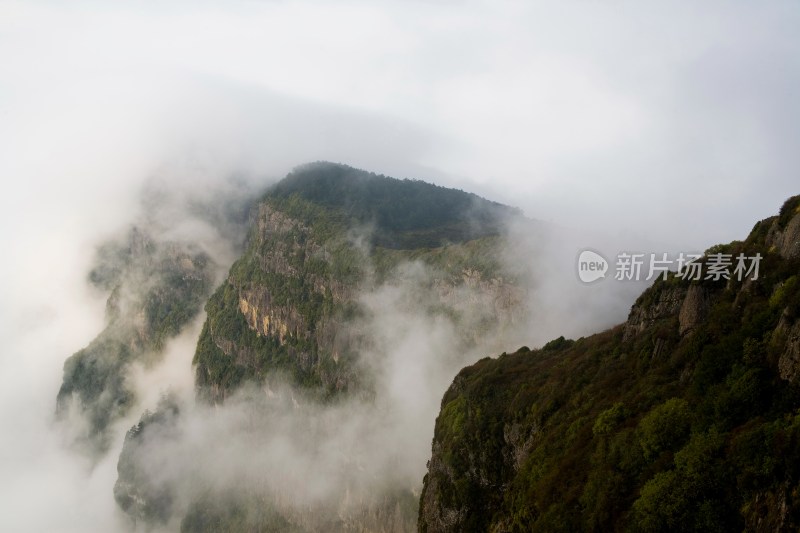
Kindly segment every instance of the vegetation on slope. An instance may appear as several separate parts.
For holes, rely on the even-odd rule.
[[[371,398],[374,368],[359,364],[358,353],[371,339],[362,328],[369,311],[361,300],[362,294],[387,284],[399,284],[418,311],[453,318],[467,336],[478,336],[502,323],[499,313],[509,313],[518,302],[512,297],[514,279],[500,268],[501,224],[516,211],[465,193],[419,182],[382,177],[340,165],[318,163],[299,168],[268,192],[254,211],[246,249],[231,268],[228,277],[206,303],[207,316],[194,357],[198,397],[211,403],[223,403],[236,392],[247,394],[247,383],[265,384],[276,378],[303,389],[302,398],[319,408],[356,394]],[[313,517],[300,517],[308,511],[245,488],[242,494],[199,493],[184,496],[192,501],[183,514],[181,529],[185,531],[293,530],[298,527],[316,531],[376,530],[408,531],[415,526],[416,498],[407,487],[381,486],[362,503],[347,502],[347,491],[331,506],[316,509]],[[159,491],[136,474],[136,462],[147,462],[135,454],[139,433],[129,435],[128,458],[120,461],[119,505],[159,497]],[[129,505],[125,510],[141,524],[163,523],[162,518],[146,512],[147,506]],[[493,308],[474,313],[474,297],[481,291]],[[264,415],[264,408],[247,400],[249,406]],[[502,303],[491,300],[504,290]]]
[[[382,247],[408,249],[440,246],[449,242],[462,242],[482,237],[501,234],[504,219],[520,214],[517,210],[482,198],[476,195],[415,180],[401,180],[366,172],[344,165],[319,162],[298,167],[270,191],[269,196],[279,200],[297,196],[312,203],[341,214],[347,219],[349,226],[367,225],[373,229],[372,238],[374,243]]]
[[[433,451],[420,504],[419,531],[675,531],[796,530],[800,525],[800,393],[795,379],[786,379],[784,361],[797,346],[791,334],[800,319],[800,260],[775,249],[770,236],[785,230],[800,203],[797,196],[786,203],[779,216],[758,223],[746,241],[714,248],[714,252],[764,256],[758,281],[689,282],[674,277],[656,282],[637,302],[627,323],[603,333],[571,342],[560,338],[539,350],[524,349],[492,359],[487,358],[461,371],[444,397],[436,424]],[[702,320],[683,332],[680,303],[690,290],[707,297]],[[677,298],[678,305],[666,313],[655,312]]]
[[[158,244],[134,227],[125,243],[110,242],[98,250],[97,265],[90,274],[90,281],[99,288],[112,291],[107,303],[107,326],[89,345],[65,360],[62,384],[57,397],[57,415],[64,418],[72,408],[87,419],[86,434],[78,436],[84,449],[92,453],[106,451],[108,444],[107,426],[113,421],[126,414],[134,402],[134,396],[126,381],[127,368],[136,360],[145,361],[162,350],[166,341],[180,332],[199,312],[210,291],[213,264],[205,253],[174,243]]]
[[[484,279],[503,278],[498,258],[501,226],[507,217],[515,215],[517,211],[461,191],[439,187],[419,181],[398,180],[331,163],[316,163],[297,168],[268,192],[256,212],[244,255],[233,264],[228,278],[205,305],[208,319],[200,338],[194,360],[197,370],[196,381],[201,397],[218,402],[246,381],[262,382],[269,374],[278,372],[290,377],[294,384],[321,390],[326,398],[361,387],[366,379],[356,368],[360,337],[344,334],[344,325],[364,314],[357,297],[361,289],[382,284],[396,276],[395,267],[409,261],[421,261],[454,284],[463,283],[463,271],[473,271]],[[257,316],[248,320],[242,310],[243,298]],[[457,315],[443,306],[439,311]]]

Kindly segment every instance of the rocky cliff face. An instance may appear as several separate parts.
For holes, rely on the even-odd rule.
[[[674,277],[658,281],[638,299],[625,323],[606,332],[569,343],[553,342],[541,350],[523,350],[482,361],[461,371],[443,398],[420,503],[419,530],[427,532],[502,531],[722,530],[785,531],[800,528],[800,503],[796,495],[800,480],[800,430],[798,377],[800,373],[800,302],[798,249],[800,196],[786,201],[779,216],[759,222],[745,241],[714,248],[714,252],[763,256],[758,279],[688,282]]]
[[[356,290],[362,275],[358,264],[360,251],[337,236],[319,235],[299,218],[292,217],[265,202],[258,207],[248,251],[234,266],[228,279],[206,306],[209,317],[196,357],[197,382],[204,395],[213,401],[220,401],[244,381],[261,379],[271,371],[281,370],[291,372],[298,384],[323,387],[330,395],[347,390],[355,381],[356,375],[346,360],[356,348],[357,341],[352,334],[341,327],[348,314],[354,313]],[[203,349],[205,341],[214,346],[209,350]]]
[[[94,341],[65,361],[63,382],[57,397],[57,415],[61,420],[74,415],[86,421],[85,430],[75,435],[77,446],[91,454],[103,453],[109,444],[108,425],[127,413],[136,399],[126,380],[128,368],[135,362],[154,362],[159,358],[165,342],[176,334],[201,311],[202,303],[208,296],[212,282],[214,265],[208,255],[189,244],[174,242],[157,242],[141,229],[133,227],[123,242],[111,241],[99,249],[96,266],[90,274],[90,281],[99,288],[110,292],[106,308],[107,325]],[[73,424],[73,430],[83,424]]]
[[[403,294],[402,307],[433,320],[445,318],[458,332],[455,351],[467,349],[523,319],[525,295],[512,274],[504,270],[498,258],[503,243],[502,218],[515,215],[511,210],[464,193],[426,184],[379,177],[337,165],[313,165],[296,172],[274,187],[253,210],[249,237],[243,256],[233,264],[227,278],[206,303],[207,319],[200,336],[194,360],[198,399],[210,405],[222,406],[246,389],[261,391],[261,398],[276,399],[271,384],[279,382],[303,393],[302,406],[291,396],[296,409],[311,408],[316,413],[354,398],[367,403],[375,396],[376,362],[362,359],[378,342],[370,328],[378,296],[384,292]],[[217,494],[195,495],[190,506],[172,510],[182,515],[182,529],[188,532],[233,529],[304,531],[411,531],[416,529],[416,498],[406,485],[394,486],[376,482],[375,490],[344,484],[338,498],[305,510],[298,502],[285,501],[266,488],[233,497],[224,505],[206,505],[222,497]],[[120,504],[140,525],[164,522],[158,500],[182,490],[168,482],[148,486],[142,453],[145,431],[131,431],[126,439],[115,496]],[[255,426],[271,423],[268,404],[248,400]],[[427,210],[420,204],[438,198]],[[354,459],[346,468],[360,468]],[[143,419],[143,428],[153,421]]]
[[[783,257],[787,259],[794,259],[800,257],[800,220],[797,216],[800,211],[800,202],[796,197],[786,202],[782,208],[778,218],[771,222],[767,230],[766,243],[771,251],[776,251]]]
[[[366,293],[387,282],[403,284],[412,291],[423,285],[428,303],[465,317],[464,331],[473,337],[501,324],[511,324],[521,313],[522,292],[511,281],[482,265],[473,264],[482,251],[469,241],[431,249],[390,250],[368,244],[374,233],[381,233],[379,228],[359,232],[358,223],[346,220],[347,213],[327,209],[297,196],[286,198],[268,195],[256,210],[247,252],[232,268],[229,278],[205,307],[209,316],[195,359],[198,385],[203,395],[212,401],[220,401],[242,382],[263,379],[267,373],[277,370],[289,371],[297,384],[321,387],[330,396],[359,387],[359,373],[355,367],[358,352],[365,347],[364,335],[354,325],[364,312],[359,300]],[[425,280],[407,279],[395,269],[413,258],[426,265],[430,273]],[[497,246],[498,236],[486,237],[490,254]],[[476,308],[482,309],[482,317],[468,316]],[[375,264],[376,254],[380,256],[380,265]]]

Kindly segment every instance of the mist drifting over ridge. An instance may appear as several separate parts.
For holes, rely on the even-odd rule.
[[[283,290],[269,276],[294,276],[294,257],[332,256],[333,266],[341,254],[337,241],[316,240],[326,224],[313,216],[291,219],[298,197],[287,193],[295,183],[300,195],[346,205],[341,214],[353,216],[371,206],[360,201],[361,194],[379,203],[378,187],[399,187],[391,201],[405,202],[411,190],[435,189],[420,182],[403,182],[328,163],[302,166],[270,190],[253,221],[247,250],[206,306],[208,317],[194,358],[199,402],[177,403],[145,416],[124,445],[114,497],[137,520],[178,528],[233,509],[246,523],[317,530],[346,530],[351,527],[379,528],[391,522],[402,532],[415,529],[415,506],[440,393],[459,369],[489,353],[512,350],[523,341],[543,342],[589,307],[577,292],[572,298],[565,293],[575,282],[573,276],[544,275],[548,263],[560,263],[556,245],[564,246],[565,236],[552,228],[520,217],[512,210],[500,211],[503,237],[467,237],[464,243],[431,248],[371,249],[381,242],[405,243],[401,233],[391,237],[384,222],[363,226],[357,222],[344,235],[360,263],[361,281],[340,287],[336,278],[317,278],[314,269],[304,273],[301,283],[352,299],[350,317],[338,323],[336,315],[324,315],[317,325],[319,353],[291,349],[308,328],[293,315],[299,306],[294,300],[282,303],[259,288],[265,284],[273,295]],[[250,348],[261,344],[230,333],[241,312],[261,335],[274,334],[291,352],[288,366],[273,358],[266,376],[259,373]],[[595,292],[595,318],[618,300],[622,311],[640,286],[632,283],[626,290]],[[450,265],[474,246],[491,246],[489,255],[478,255],[497,264],[479,269]],[[406,215],[396,210],[391,227],[405,227]],[[259,385],[252,389],[236,375],[243,371]],[[386,254],[396,257],[387,271],[378,272],[378,265],[387,261]],[[475,197],[475,214],[492,205]],[[332,346],[332,375],[328,373],[326,346]],[[340,189],[345,196],[318,195],[329,188]],[[329,319],[335,322],[332,341],[326,341]],[[467,195],[442,191],[444,201]],[[306,358],[319,357],[307,372]],[[229,502],[216,512],[212,502]],[[487,223],[475,217],[475,228]],[[414,239],[431,237],[411,232]]]
[[[628,4],[613,12],[602,6],[505,3],[498,9],[483,3],[349,4],[342,12],[314,2],[185,6],[108,7],[86,2],[63,7],[48,3],[3,2],[0,6],[0,114],[0,171],[8,191],[0,198],[3,302],[0,315],[6,345],[0,363],[2,442],[2,526],[12,531],[109,531],[123,527],[112,493],[121,438],[144,408],[154,408],[162,391],[175,387],[192,399],[191,359],[201,325],[199,321],[167,344],[163,366],[136,371],[141,404],[119,425],[112,451],[94,466],[66,451],[50,424],[64,359],[84,346],[103,328],[106,296],[85,284],[96,245],[144,219],[141,197],[150,194],[176,208],[161,211],[164,238],[193,238],[220,260],[219,281],[236,256],[235,230],[217,236],[219,225],[201,223],[186,215],[185,202],[168,197],[197,194],[215,198],[218,190],[261,191],[303,161],[332,160],[392,176],[426,179],[522,208],[531,217],[577,230],[579,245],[600,248],[607,234],[612,254],[624,248],[684,247],[695,250],[740,236],[791,193],[795,174],[798,108],[793,98],[798,82],[797,8],[788,2],[762,7],[718,3],[651,8]],[[529,252],[530,266],[547,280],[531,291],[537,321],[526,334],[477,357],[544,342],[557,335],[579,336],[620,321],[632,298],[574,285],[574,246],[554,238],[547,253],[541,243]],[[402,417],[411,417],[438,401],[448,381],[443,370]],[[423,353],[448,343],[447,324],[427,324]],[[414,376],[386,375],[388,398]],[[168,189],[142,194],[152,176],[160,176]],[[409,313],[401,322],[411,327],[418,318]],[[433,429],[420,417],[420,435]],[[240,185],[227,186],[231,175],[240,176]],[[587,229],[600,235],[585,241]],[[684,37],[675,45],[675,27]]]
[[[370,339],[360,359],[366,373],[374,377],[376,395],[367,401],[355,399],[329,409],[303,399],[306,393],[278,380],[251,394],[273,398],[261,412],[247,397],[229,399],[223,407],[211,410],[195,403],[191,361],[199,330],[197,321],[164,347],[154,363],[134,364],[123,372],[136,398],[135,407],[111,426],[112,443],[109,450],[87,461],[67,448],[63,429],[42,427],[42,434],[57,444],[51,453],[83,468],[77,478],[109,488],[116,478],[115,463],[124,433],[145,409],[155,410],[164,394],[177,395],[181,411],[177,427],[169,429],[166,437],[149,432],[140,453],[147,457],[139,466],[174,495],[174,509],[163,526],[173,530],[196,497],[235,497],[248,487],[257,488],[257,497],[271,497],[282,503],[281,511],[321,513],[325,509],[340,509],[343,486],[349,503],[356,506],[382,487],[405,487],[410,500],[417,492],[425,462],[432,424],[441,391],[460,367],[489,353],[511,350],[520,343],[544,342],[556,333],[570,332],[580,311],[596,321],[601,314],[589,312],[580,293],[569,299],[563,291],[574,283],[573,273],[563,273],[558,251],[566,243],[555,230],[521,219],[509,228],[516,249],[501,253],[498,260],[516,264],[522,275],[540,279],[540,288],[523,278],[522,304],[529,313],[500,337],[487,336],[465,353],[454,324],[445,317],[431,321],[424,309],[435,304],[428,293],[418,291],[437,275],[421,262],[401,264],[400,285],[381,286],[359,297],[370,317],[354,326]],[[234,195],[217,194],[213,200],[200,200],[190,192],[167,191],[152,182],[145,187],[141,226],[157,239],[185,238],[211,255],[220,275],[232,259],[245,232],[234,222],[209,226],[207,219],[230,204],[230,198],[254,198],[258,194],[240,196],[242,184],[234,179]],[[84,503],[100,513],[75,522],[77,529],[103,524],[114,529],[125,528],[128,522],[105,494]],[[458,299],[475,302],[464,309],[477,325],[492,308],[470,296],[467,287]],[[621,315],[637,290],[631,285],[627,300],[607,289],[608,302],[595,304],[606,309],[617,298]],[[84,426],[74,416],[67,420],[74,430]],[[162,190],[157,202],[147,204],[154,190]],[[592,323],[582,326],[588,334]],[[211,465],[198,471],[197,464]]]

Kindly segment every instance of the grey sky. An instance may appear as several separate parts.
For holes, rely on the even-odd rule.
[[[428,179],[472,190],[524,208],[529,215],[571,226],[637,233],[691,247],[742,237],[755,220],[773,213],[785,197],[797,191],[800,60],[800,6],[793,2],[348,2],[146,2],[128,6],[98,2],[50,3],[4,1],[0,3],[0,141],[9,151],[1,163],[17,207],[33,200],[41,188],[67,179],[76,192],[84,185],[96,191],[100,173],[108,203],[166,160],[187,158],[187,146],[222,169],[237,167],[273,175],[307,159],[329,158],[383,172]],[[19,184],[22,178],[38,182],[32,191]]]

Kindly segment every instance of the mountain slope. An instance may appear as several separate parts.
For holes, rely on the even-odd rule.
[[[786,201],[778,216],[759,222],[745,241],[716,247],[708,252],[753,255],[759,252],[763,257],[758,280],[685,281],[674,276],[658,281],[637,300],[626,323],[599,334],[574,341],[558,339],[538,350],[526,349],[481,361],[460,371],[442,400],[419,510],[419,531],[726,531],[786,531],[800,528],[800,282],[800,196]]]
[[[133,227],[124,242],[110,241],[100,248],[95,267],[90,274],[90,281],[100,289],[110,291],[106,307],[107,326],[88,346],[68,358],[64,365],[63,381],[57,396],[57,416],[63,420],[72,414],[86,419],[85,430],[76,435],[76,443],[83,450],[95,455],[107,451],[109,444],[108,426],[126,414],[135,403],[135,395],[126,379],[129,369],[134,362],[151,362],[160,358],[165,342],[179,333],[199,312],[212,287],[214,263],[208,255],[191,244],[176,242],[157,242],[141,229]]]
[[[150,468],[154,455],[179,444],[185,409],[173,418],[172,411],[145,415],[136,430],[128,433],[118,469],[117,502],[140,524],[179,523],[185,532],[246,528],[315,531],[410,531],[416,528],[416,492],[424,463],[424,448],[418,455],[393,443],[376,451],[369,441],[395,429],[387,425],[406,410],[397,394],[419,409],[411,389],[389,389],[398,366],[418,356],[397,351],[386,339],[409,327],[397,340],[403,342],[429,328],[451,345],[438,361],[421,361],[432,369],[445,368],[448,376],[473,358],[474,347],[502,337],[505,330],[524,317],[524,292],[515,273],[501,260],[505,244],[503,232],[507,221],[520,216],[516,210],[458,191],[417,181],[393,179],[330,163],[317,163],[300,167],[270,189],[253,211],[247,247],[205,306],[207,314],[194,358],[198,410],[211,405],[214,413],[247,413],[247,424],[235,428],[241,440],[263,443],[273,438],[272,427],[281,427],[287,440],[297,435],[297,461],[314,463],[333,443],[350,438],[347,451],[325,463],[332,487],[309,503],[285,496],[269,479],[259,480],[255,488],[239,483],[235,490],[223,489],[210,481],[185,487],[182,473],[169,479]],[[413,461],[381,476],[376,469],[406,461]],[[315,476],[296,474],[290,482],[309,485]],[[346,434],[354,420],[363,428],[357,434]],[[369,459],[378,463],[373,472],[360,464]],[[167,444],[153,444],[163,435]],[[171,502],[168,511],[159,502]]]
[[[247,249],[231,269],[229,277],[206,304],[207,318],[195,357],[197,384],[202,396],[218,402],[245,381],[262,380],[266,374],[279,370],[289,373],[294,383],[316,388],[328,396],[357,387],[364,377],[356,368],[357,354],[368,345],[363,331],[342,326],[364,315],[358,300],[362,294],[385,282],[397,266],[412,259],[435,267],[438,277],[425,281],[429,288],[442,293],[435,303],[447,305],[453,313],[465,314],[468,302],[447,297],[469,282],[479,289],[487,303],[511,311],[520,300],[509,274],[501,272],[498,260],[501,229],[507,218],[518,215],[514,210],[462,192],[420,182],[382,177],[341,165],[318,163],[299,168],[270,190],[256,210]],[[497,315],[489,313],[462,326],[478,332],[497,326]],[[395,249],[401,243],[411,249]]]

